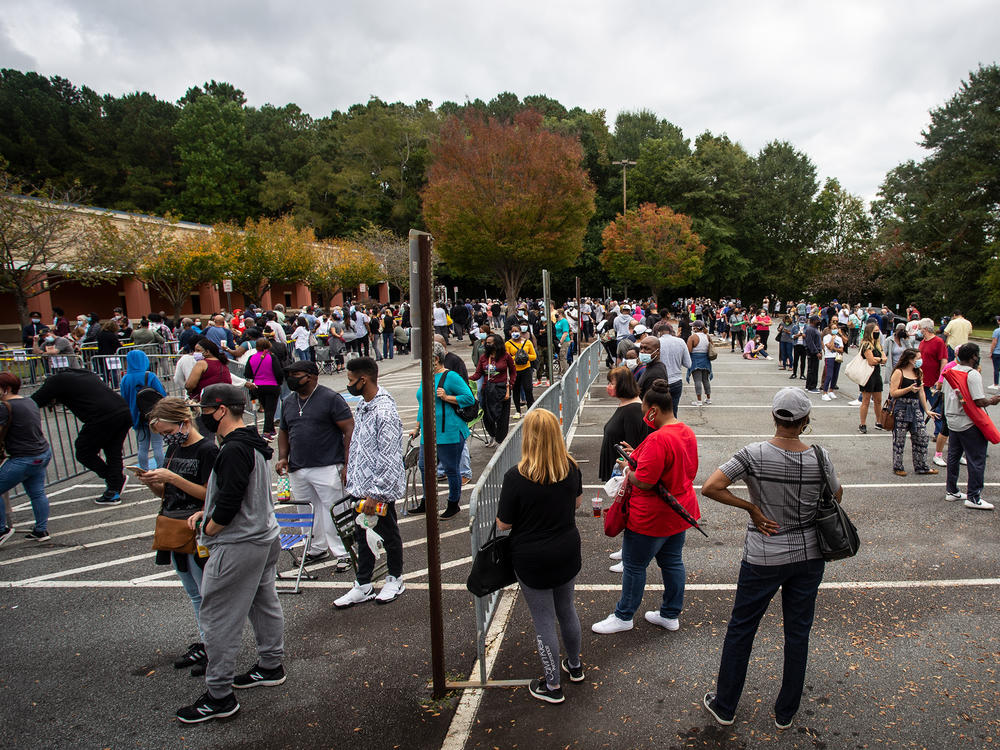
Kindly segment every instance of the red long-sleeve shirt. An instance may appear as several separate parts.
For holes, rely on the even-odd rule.
[[[476,369],[470,380],[475,381],[484,376],[486,381],[499,384],[509,383],[512,388],[517,375],[513,359],[509,354],[505,354],[502,358],[495,360],[486,355],[481,355]],[[491,375],[489,369],[491,362],[494,366],[494,371]]]

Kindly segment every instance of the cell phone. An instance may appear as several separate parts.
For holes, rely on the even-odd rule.
[[[127,466],[125,468],[133,472],[137,476],[138,476],[146,472],[140,466]]]

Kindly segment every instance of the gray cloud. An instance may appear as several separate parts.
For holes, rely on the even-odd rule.
[[[794,1],[674,3],[624,0],[614,3],[547,0],[477,3],[423,0],[370,2],[307,0],[296,3],[179,0],[171,4],[97,0],[83,4],[62,0],[0,1],[0,66],[36,70],[115,94],[142,89],[172,101],[205,79],[228,80],[244,90],[251,104],[294,102],[318,117],[376,95],[390,101],[489,99],[505,89],[522,96],[541,92],[571,106],[607,110],[609,124],[619,111],[647,108],[681,126],[691,139],[704,130],[727,134],[753,153],[772,139],[788,140],[815,160],[821,177],[836,176],[848,190],[872,199],[885,172],[903,160],[923,156],[918,143],[930,109],[944,103],[974,67],[995,61],[995,30],[1000,27],[1000,5],[983,0],[804,3]]]

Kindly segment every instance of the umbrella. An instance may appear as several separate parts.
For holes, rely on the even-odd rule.
[[[699,526],[697,522],[661,482],[657,482],[654,488],[660,497],[666,502],[669,507],[694,528],[708,538],[707,533]],[[626,454],[620,446],[616,445],[616,449],[632,470],[637,469],[637,462],[630,455]]]

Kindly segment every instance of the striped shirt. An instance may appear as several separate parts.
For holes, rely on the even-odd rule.
[[[746,446],[719,468],[732,482],[743,480],[747,486],[750,501],[761,509],[764,515],[778,524],[779,528],[775,535],[767,536],[758,532],[752,522],[748,523],[744,547],[744,561],[756,565],[773,566],[821,558],[815,527],[815,517],[821,492],[821,472],[813,450],[798,452],[785,451],[768,442],[760,442]],[[820,447],[832,492],[836,493],[840,486],[827,451]]]

